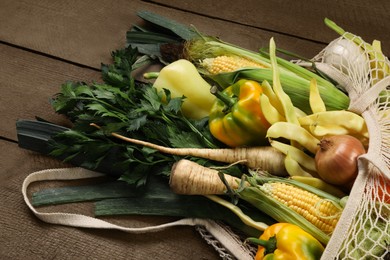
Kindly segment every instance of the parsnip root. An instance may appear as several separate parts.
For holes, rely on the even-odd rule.
[[[285,168],[284,163],[285,155],[278,150],[270,146],[253,147],[243,148],[223,148],[219,149],[197,148],[171,148],[158,145],[148,142],[136,139],[126,137],[116,133],[112,133],[112,136],[128,142],[151,148],[163,153],[180,156],[191,156],[227,163],[233,163],[240,162],[250,168],[269,172],[271,174],[278,176],[287,176],[288,174]]]
[[[186,159],[182,159],[174,164],[171,171],[169,184],[172,191],[178,194],[193,195],[217,195],[224,194],[228,190],[220,178],[217,170],[208,168]],[[241,180],[238,178],[229,175],[225,175],[225,178],[229,186],[233,189],[237,189]]]

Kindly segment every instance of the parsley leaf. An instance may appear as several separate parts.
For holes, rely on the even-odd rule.
[[[60,92],[54,96],[51,103],[56,112],[67,116],[74,124],[71,130],[62,132],[54,136],[51,141],[52,155],[61,157],[68,161],[77,161],[79,165],[91,169],[103,168],[110,172],[119,172],[122,180],[140,187],[146,183],[150,174],[163,175],[168,175],[172,164],[179,158],[161,153],[149,148],[145,148],[116,139],[110,135],[114,132],[130,137],[172,147],[193,147],[197,148],[210,147],[217,147],[216,141],[212,137],[208,130],[207,118],[202,120],[190,120],[181,115],[181,107],[184,97],[172,98],[168,89],[161,94],[150,84],[135,81],[132,76],[133,64],[137,63],[138,52],[130,46],[124,49],[112,52],[113,63],[108,65],[102,63],[102,75],[103,83],[88,84],[80,82],[66,82],[62,87]],[[99,125],[99,130],[92,125]]]

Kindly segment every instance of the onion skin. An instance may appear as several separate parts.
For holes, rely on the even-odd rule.
[[[358,173],[358,157],[361,155],[366,153],[364,146],[357,138],[349,135],[337,135],[325,137],[319,142],[319,148],[316,153],[315,158],[316,166],[318,174],[324,181],[334,185],[345,186],[350,186],[356,178]]]

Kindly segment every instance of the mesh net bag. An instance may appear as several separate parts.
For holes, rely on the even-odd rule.
[[[390,62],[381,52],[375,44],[371,45],[364,42],[361,38],[349,33],[345,33],[333,41],[313,59],[316,68],[337,82],[341,88],[349,94],[350,100],[349,110],[362,115],[366,122],[369,133],[369,151],[358,159],[359,173],[350,193],[349,198],[341,217],[322,256],[322,260],[335,259],[390,259],[390,113]],[[101,220],[86,216],[66,213],[42,213],[34,209],[27,196],[27,186],[34,181],[83,178],[93,177],[97,174],[79,168],[67,169],[52,169],[33,173],[27,177],[23,183],[23,195],[26,203],[37,217],[45,222],[78,227],[117,229],[133,233],[152,232],[176,225],[187,225],[196,226],[198,231],[205,240],[216,249],[222,259],[253,259],[256,249],[244,243],[242,239],[225,225],[198,219],[185,219],[163,225],[144,228],[128,228],[111,224]],[[305,62],[297,61],[303,65]]]
[[[384,56],[380,50],[380,43],[375,41],[372,45],[365,42],[358,36],[345,32],[342,36],[334,40],[313,59],[316,68],[334,80],[348,93],[350,100],[349,110],[362,115],[366,122],[369,133],[369,143],[368,152],[358,159],[359,173],[349,196],[347,204],[337,226],[323,255],[322,259],[390,259],[390,173],[389,169],[390,163],[390,64],[388,58]]]

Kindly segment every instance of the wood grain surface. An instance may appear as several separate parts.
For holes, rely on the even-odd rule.
[[[390,54],[390,32],[387,23],[390,11],[390,2],[386,0],[327,1],[323,0],[301,1],[284,1],[280,0],[262,1],[255,0],[237,1],[228,0],[218,1],[198,1],[167,0],[142,1],[138,0],[124,1],[93,0],[76,1],[44,0],[40,1],[26,0],[0,0],[0,144],[0,259],[211,259],[220,258],[213,248],[204,241],[193,227],[176,227],[165,231],[139,236],[116,231],[104,231],[80,229],[46,224],[39,220],[29,211],[22,198],[21,187],[23,181],[29,173],[43,169],[70,166],[48,157],[18,148],[15,124],[17,119],[33,119],[38,116],[50,121],[64,125],[69,122],[53,112],[48,100],[58,92],[62,84],[69,80],[91,82],[100,80],[100,63],[111,63],[111,51],[124,47],[126,31],[134,24],[144,25],[136,11],[149,10],[186,24],[191,24],[204,33],[217,36],[224,40],[252,50],[268,46],[270,37],[274,37],[278,47],[291,51],[309,58],[314,56],[330,41],[338,36],[324,25],[323,20],[327,16],[345,29],[361,36],[368,41],[375,39],[381,40],[385,54]],[[168,218],[131,216],[124,218],[110,218],[109,220],[131,225],[150,225],[172,220]],[[69,211],[78,210],[87,214],[91,214],[91,205],[86,203],[44,209]],[[53,184],[43,183],[34,188],[46,187]]]
[[[120,231],[108,230],[81,229],[48,224],[41,221],[34,217],[25,204],[20,192],[22,182],[27,175],[32,172],[50,168],[61,168],[65,166],[56,160],[18,148],[17,144],[0,140],[0,163],[2,171],[0,178],[0,203],[1,207],[0,236],[0,259],[118,259],[135,259],[140,260],[156,258],[173,259],[219,259],[215,250],[208,246],[193,227],[177,227],[163,231],[139,235],[125,233]],[[162,224],[174,220],[173,218],[163,217],[149,217],[125,216],[127,217],[101,218],[112,223],[133,227],[139,227]],[[38,210],[45,212],[63,212],[83,214],[92,216],[93,209],[91,204],[85,203],[60,205]],[[39,188],[48,187],[49,183],[44,183]]]
[[[163,6],[168,6],[216,19],[224,21],[233,21],[238,24],[260,29],[272,33],[277,33],[325,44],[337,37],[338,35],[324,24],[324,18],[331,19],[347,31],[358,35],[370,43],[374,38],[383,42],[383,49],[386,54],[390,53],[390,34],[384,32],[390,32],[389,27],[386,22],[390,17],[390,1],[378,1],[374,0],[362,1],[347,0],[345,1],[332,1],[322,0],[300,1],[272,0],[273,1],[256,0],[234,1],[235,0],[219,1],[198,0],[196,6],[188,1],[174,0],[153,0],[149,3],[157,3]]]

